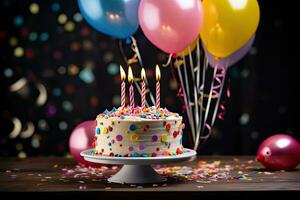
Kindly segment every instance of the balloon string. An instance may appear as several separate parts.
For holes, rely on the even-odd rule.
[[[213,96],[214,84],[215,77],[217,73],[218,70],[217,67],[215,67],[213,72],[213,76],[212,76],[213,78],[211,82],[210,89],[210,91],[208,97],[207,103],[205,108],[204,121],[202,126],[206,126],[205,125],[207,122],[209,112],[212,98]],[[203,128],[205,127],[201,127],[201,129]],[[201,103],[203,103],[202,101]]]
[[[185,84],[181,83],[186,86],[185,90],[184,90],[186,94],[187,100],[187,105],[186,105],[188,110],[187,111],[189,112],[187,112],[191,122],[190,126],[191,126],[193,137],[194,142],[196,138],[196,132],[195,121],[193,115],[192,105],[190,91],[189,80],[187,72],[187,66],[186,61],[184,56],[183,58],[183,64],[184,78]],[[192,75],[193,74],[193,70],[191,70]],[[178,68],[180,72],[181,74],[180,68]]]
[[[172,75],[174,79],[176,82],[177,88],[179,88],[178,91],[177,96],[179,99],[181,103],[182,107],[182,113],[185,113],[187,108],[186,107],[184,99],[184,95],[183,91],[182,86],[178,80],[178,79],[175,74],[173,63],[171,62],[170,64]],[[191,134],[189,134],[188,137],[188,139],[191,145],[193,146],[195,143],[195,142],[191,136]]]
[[[205,87],[204,89],[206,78],[206,70],[208,66],[208,60],[206,56],[204,56],[203,66],[202,69],[202,73],[201,84],[198,91],[200,94],[200,98],[201,104],[199,104],[201,109],[200,116],[200,123],[199,128],[201,132],[200,131],[200,135],[202,131],[202,123],[204,118],[203,114],[203,110],[204,112],[205,110],[203,106],[204,95],[204,91]],[[199,142],[199,139],[196,141]]]
[[[183,57],[183,66],[185,86],[186,86],[185,90],[187,98],[187,107],[189,116],[191,123],[192,124],[190,124],[193,136],[193,140],[195,141],[197,132],[197,125],[196,127],[197,121],[196,111],[192,109],[196,107],[195,104],[198,101],[195,101],[195,103],[191,101],[192,97],[190,91],[190,83],[188,74],[187,70],[187,65],[185,57]],[[192,83],[193,83],[195,89],[194,78],[194,72],[193,61],[192,61],[190,48],[188,46],[189,52],[189,59],[191,70]],[[196,124],[195,123],[196,121]]]
[[[189,81],[187,73],[187,67],[185,57],[183,57],[183,64],[184,78],[185,84],[183,84],[186,88],[185,87],[185,92],[187,95],[187,97],[188,105],[187,105],[189,110],[191,110],[190,92],[189,89],[190,89],[189,85]],[[180,70],[180,66],[178,69]]]
[[[198,36],[196,50],[197,65],[196,70],[197,70],[196,79],[196,88],[199,88],[200,80],[200,71],[201,55],[200,47],[199,40],[200,42],[199,38]]]
[[[169,54],[168,58],[167,63],[161,65],[164,67],[166,67],[170,65],[171,63],[172,58],[173,54]]]
[[[191,74],[193,86],[193,93],[194,97],[193,101],[194,111],[194,116],[195,120],[192,120],[193,124],[193,125],[195,128],[195,134],[196,136],[194,144],[196,144],[196,142],[200,135],[201,130],[200,129],[199,123],[200,125],[199,114],[198,99],[197,85],[196,80],[197,82],[195,75],[195,69],[199,71],[199,67],[197,68],[194,67],[194,63],[192,53],[190,47],[190,45],[188,48],[189,62]],[[187,80],[188,82],[190,81],[188,80]],[[188,88],[189,90],[189,85]],[[193,113],[192,110],[191,112]],[[185,62],[185,59],[184,60]],[[197,74],[197,71],[196,72]],[[200,111],[201,113],[201,110]],[[194,147],[195,149],[195,146]]]
[[[190,106],[190,102],[187,98],[187,95],[186,90],[184,86],[184,82],[182,74],[180,68],[181,64],[178,64],[180,63],[176,61],[175,64],[176,62],[177,73],[179,78],[180,84],[180,90],[182,91],[183,95],[182,94],[184,101],[184,108],[186,112],[189,123],[191,128],[191,132],[193,137],[193,141],[195,141],[195,129],[193,119],[193,113],[191,113]]]
[[[203,108],[202,104],[204,96],[203,94],[204,92],[200,90],[204,90],[205,80],[206,70],[206,66],[204,65],[208,65],[208,62],[206,62],[206,57],[204,57],[203,65],[201,69],[200,65],[201,63],[200,57],[201,59],[200,43],[199,45],[200,41],[198,37],[196,54],[197,62],[197,74],[196,78],[197,86],[197,92],[198,92],[200,96],[199,99],[201,102],[201,104],[198,104],[199,103],[195,101],[196,105],[197,103],[199,106],[199,122],[196,128],[198,130],[194,147],[194,150],[197,150],[199,145],[200,139],[200,137],[202,133],[203,112]],[[200,79],[200,70],[202,69],[201,74],[202,72],[202,76]],[[201,79],[201,83],[200,85],[200,81]]]

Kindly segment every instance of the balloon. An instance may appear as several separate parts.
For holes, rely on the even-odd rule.
[[[95,133],[96,121],[85,121],[76,126],[71,135],[69,139],[69,144],[70,152],[74,159],[80,163],[81,163],[87,166],[101,166],[101,164],[97,164],[86,161],[80,155],[81,151],[87,150],[93,148],[92,143],[93,145],[93,139],[95,135]]]
[[[141,0],[138,12],[140,26],[146,37],[156,46],[162,50],[168,53],[177,53],[185,49],[197,36],[202,23],[203,14],[202,9],[202,4],[200,0],[174,0],[170,1],[164,0]]]
[[[217,59],[216,57],[209,53],[205,46],[204,49],[209,62],[210,66],[214,67],[217,65],[219,65],[225,67],[229,67],[233,65],[243,58],[248,52],[252,46],[253,43],[255,39],[255,34],[248,42],[247,44],[240,49],[229,56],[224,58]]]
[[[292,137],[288,135],[282,134],[278,134],[270,137],[265,140],[260,146],[258,150],[256,159],[262,164],[266,167],[267,170],[291,170],[295,168],[300,162],[300,146],[299,142]]]
[[[222,58],[227,57],[245,45],[254,34],[256,31],[259,21],[259,6],[256,0],[203,0],[203,7],[204,17],[203,24],[200,31],[200,35],[203,42],[209,52],[217,57]]]
[[[182,51],[178,53],[177,54],[177,55],[183,57],[189,55],[189,52],[191,52],[196,48],[198,40],[198,39],[199,38],[195,39],[192,43],[187,46],[189,47],[187,47]]]
[[[121,39],[125,38],[132,35],[137,31],[138,27],[138,7],[140,0],[78,0],[79,9],[84,19],[94,28],[98,31],[115,37]]]

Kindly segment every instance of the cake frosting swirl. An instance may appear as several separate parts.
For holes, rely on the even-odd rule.
[[[114,108],[110,111],[107,110],[100,114],[96,117],[97,125],[95,131],[95,137],[93,145],[96,153],[105,156],[130,157],[147,157],[166,156],[182,154],[184,150],[182,144],[182,137],[184,126],[182,122],[182,117],[177,113],[171,112],[165,108],[156,109],[156,107],[151,107],[142,109],[141,107],[136,107],[132,109],[128,107],[123,108]]]

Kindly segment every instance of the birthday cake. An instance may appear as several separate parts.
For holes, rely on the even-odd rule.
[[[126,157],[145,157],[168,156],[176,155],[184,153],[184,150],[182,144],[182,136],[184,125],[182,122],[182,118],[179,114],[171,112],[164,108],[157,109],[153,106],[148,108],[135,107],[133,110],[129,107],[121,108],[114,108],[110,111],[105,111],[97,116],[96,121],[97,121],[97,125],[95,129],[95,137],[93,145],[95,150],[95,153],[103,156]]]

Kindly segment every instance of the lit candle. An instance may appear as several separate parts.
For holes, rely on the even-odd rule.
[[[125,82],[126,76],[125,72],[120,64],[120,68],[121,82],[122,80],[121,87],[121,106],[123,110],[125,107],[125,103],[126,89]]]
[[[159,82],[161,77],[160,70],[158,65],[156,65],[156,81],[157,79],[156,86],[156,109],[158,110],[160,107],[160,82]]]
[[[143,67],[141,71],[142,87],[141,95],[142,95],[141,101],[141,105],[142,109],[145,109],[145,101],[146,91],[145,82],[146,74],[144,68]]]
[[[134,89],[132,84],[133,82],[133,75],[131,67],[129,65],[128,74],[128,81],[130,84],[129,92],[130,96],[130,106],[132,112],[134,109]]]

